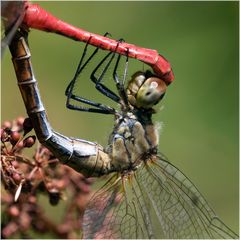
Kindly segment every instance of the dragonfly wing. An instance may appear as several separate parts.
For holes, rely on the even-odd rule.
[[[127,239],[176,238],[181,239],[192,238],[238,238],[238,236],[227,227],[215,214],[201,194],[189,179],[179,170],[170,163],[162,156],[155,156],[141,164],[139,168],[133,172],[129,172],[125,177],[120,177],[116,174],[94,195],[85,211],[83,229],[84,239]]]
[[[107,184],[96,193],[91,200],[84,214],[83,227],[83,239],[147,239],[154,238],[151,226],[150,217],[148,212],[147,205],[135,180],[135,178],[126,180],[126,183],[123,183],[123,178],[115,176],[109,180]]]
[[[165,238],[238,238],[238,236],[233,232],[217,217],[204,198],[194,185],[185,175],[162,156],[154,157],[146,162],[143,168],[136,172],[136,178],[144,191],[148,196],[162,230]]]

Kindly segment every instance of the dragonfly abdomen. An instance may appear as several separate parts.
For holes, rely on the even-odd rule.
[[[24,33],[18,32],[9,46],[13,59],[14,66],[17,77],[18,83],[24,102],[28,114],[39,141],[46,147],[63,163],[71,167],[87,176],[98,176],[106,174],[110,172],[110,157],[105,153],[100,145],[80,139],[66,137],[54,131],[51,127],[49,123],[45,109],[41,100],[39,90],[37,85],[37,81],[34,75],[31,60],[30,61],[31,55],[26,40],[27,36]]]

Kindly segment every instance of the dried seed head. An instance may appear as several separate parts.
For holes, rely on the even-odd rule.
[[[2,136],[1,134],[1,141],[4,142],[8,142],[9,140],[9,136],[6,132],[3,132]]]
[[[47,182],[46,185],[47,190],[51,191],[49,190],[53,188],[53,183],[51,182]]]
[[[33,129],[33,126],[30,118],[26,118],[23,123],[24,136],[28,133]]]
[[[18,217],[20,212],[18,207],[15,205],[12,206],[8,208],[8,212],[10,215],[10,216],[14,217]]]
[[[16,184],[19,184],[21,182],[22,178],[20,174],[18,173],[14,173],[12,176],[12,177]]]
[[[16,124],[20,127],[22,128],[23,126],[23,122],[24,124],[25,118],[23,117],[18,117],[16,120]]]
[[[9,128],[9,130],[12,126],[12,123],[9,121],[5,121],[2,125],[3,128]]]
[[[87,185],[84,181],[80,181],[78,185],[79,189],[84,193],[89,193],[91,189],[88,183]]]
[[[71,223],[70,225],[67,221],[67,223],[64,223],[62,224],[57,227],[60,234],[65,234],[69,233],[72,229]]]
[[[22,188],[22,192],[27,193],[31,192],[33,186],[32,182],[28,179],[26,179],[23,184]]]
[[[26,212],[21,212],[20,216],[19,217],[19,223],[21,231],[27,231],[29,228],[31,224],[31,219],[30,215]]]
[[[9,141],[10,137],[9,139],[9,129],[1,129],[1,140],[2,142],[6,142]]]
[[[85,183],[90,184],[90,185],[94,183],[94,178],[88,177],[90,178],[85,177],[83,180]]]
[[[3,238],[10,238],[10,236],[11,236],[15,233],[16,233],[19,227],[18,227],[17,223],[13,222],[11,222],[5,226],[2,230],[2,234]]]
[[[66,187],[66,181],[62,180],[64,179],[61,179],[57,180],[57,182],[55,184],[57,188],[57,189],[62,190],[64,190]]]
[[[19,132],[15,131],[13,131],[12,133],[11,131],[10,137],[10,141],[12,145],[15,145],[19,140],[21,136]]]
[[[30,197],[29,195],[28,201],[29,203],[34,204],[38,201],[37,200],[35,196],[31,195]]]
[[[13,167],[16,169],[19,168],[19,163],[18,162],[14,160],[14,161],[11,162]]]
[[[24,147],[29,148],[33,146],[36,140],[36,136],[30,136],[26,138],[23,140],[23,143]]]
[[[59,189],[54,188],[50,190],[49,191],[49,203],[54,206],[57,205],[61,197],[61,195],[59,191],[57,190]]]
[[[23,148],[24,146],[23,141],[21,141],[16,144],[16,148],[19,150]]]
[[[1,138],[3,133],[4,133],[4,129],[2,128],[0,128],[0,134]]]
[[[56,238],[68,238],[71,236],[78,238],[74,231],[81,228],[79,219],[81,219],[90,196],[89,191],[93,179],[87,179],[66,166],[59,164],[56,166],[55,162],[57,161],[56,157],[48,150],[40,144],[33,158],[29,156],[25,155],[24,148],[32,146],[36,140],[36,136],[22,137],[23,129],[25,134],[29,132],[32,128],[30,119],[23,120],[22,116],[13,121],[4,123],[7,129],[1,128],[1,137],[6,143],[2,144],[2,149],[9,147],[8,156],[5,152],[4,158],[2,182],[7,189],[1,197],[4,206],[3,213],[8,216],[8,222],[2,224],[2,236],[10,238],[15,234],[29,238],[28,231],[34,231],[49,232],[52,228],[56,229]],[[67,207],[62,225],[59,229],[56,225],[47,214],[42,217],[42,206],[37,202],[41,191],[48,193],[50,205],[57,205],[66,195],[74,206],[70,211]],[[66,187],[71,194],[65,194]],[[33,171],[34,168],[40,169],[43,171]],[[80,201],[75,201],[77,197]]]

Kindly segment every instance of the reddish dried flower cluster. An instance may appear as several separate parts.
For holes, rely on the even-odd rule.
[[[4,122],[1,129],[1,180],[3,186],[1,191],[2,211],[2,238],[11,238],[15,237],[22,238],[35,238],[30,235],[40,236],[44,233],[50,238],[65,238],[63,239],[78,238],[81,236],[81,228],[83,213],[91,194],[90,189],[93,179],[87,178],[68,167],[58,163],[58,159],[53,156],[50,151],[41,145],[35,146],[36,138],[34,135],[29,135],[32,129],[32,125],[30,119],[25,119],[21,117],[11,122],[9,121]],[[47,211],[40,198],[42,195],[47,196],[49,200],[50,205],[55,206],[61,202],[65,203],[63,216],[59,224],[52,220],[52,212]],[[31,147],[32,153],[28,154],[33,157],[26,156],[26,149]]]

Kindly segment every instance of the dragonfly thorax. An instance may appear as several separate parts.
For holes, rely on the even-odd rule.
[[[150,120],[147,123],[139,121],[136,115],[129,113],[127,115],[118,117],[116,119],[116,123],[113,131],[109,139],[109,144],[106,150],[110,157],[111,161],[112,168],[119,171],[130,170],[134,170],[145,160],[144,157],[148,154],[155,151],[158,145],[158,132],[156,128]]]

